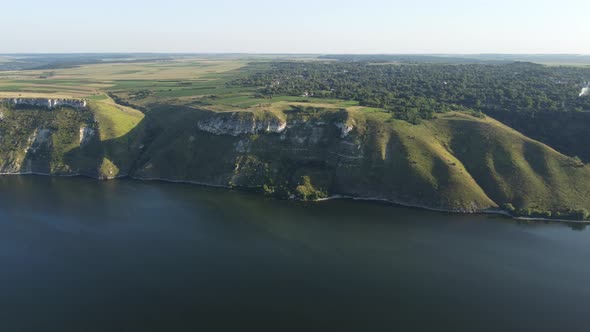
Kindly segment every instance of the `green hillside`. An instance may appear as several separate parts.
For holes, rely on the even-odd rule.
[[[113,103],[91,102],[87,109],[78,110],[67,106],[49,110],[37,107],[15,106],[0,103],[0,137],[0,173],[31,173],[65,175],[78,174],[103,178],[116,177],[123,170],[123,175],[127,175],[133,158],[133,152],[129,150],[134,138],[130,131],[140,123],[143,117],[142,113]],[[117,160],[116,166],[111,160]]]
[[[584,68],[543,66],[524,63],[490,65],[476,64],[392,64],[304,59],[279,61],[256,57],[244,59],[191,58],[139,63],[91,64],[41,71],[37,70],[0,72],[0,98],[12,98],[0,104],[0,174],[37,173],[59,175],[83,175],[104,179],[124,176],[189,182],[254,191],[275,197],[309,200],[343,196],[382,200],[439,210],[467,212],[501,210],[525,217],[568,219],[587,219],[590,208],[590,167],[583,164],[590,158],[586,143],[590,98],[579,91],[589,84],[590,71]],[[39,107],[54,99],[75,102],[69,106]],[[14,98],[30,99],[14,106]],[[88,104],[80,108],[83,98]]]
[[[521,214],[531,214],[561,217],[569,209],[577,210],[590,207],[590,167],[584,165],[578,160],[567,157],[543,144],[533,140],[488,117],[486,120],[475,120],[457,116],[443,116],[445,124],[452,134],[450,146],[455,155],[462,161],[466,168],[491,199],[500,204],[509,203],[518,208],[522,209]]]
[[[478,117],[465,112],[448,112],[416,125],[397,119],[391,113],[356,106],[338,107],[338,103],[326,104],[277,102],[270,107],[245,109],[240,111],[212,111],[185,107],[153,106],[145,117],[141,112],[106,101],[93,101],[83,110],[62,107],[51,110],[3,105],[0,133],[4,138],[0,145],[0,169],[5,173],[81,174],[101,178],[130,175],[137,178],[182,181],[245,189],[279,197],[312,200],[338,195],[377,199],[440,210],[471,212],[514,205],[516,215],[563,218],[583,218],[590,207],[590,168],[488,117]]]

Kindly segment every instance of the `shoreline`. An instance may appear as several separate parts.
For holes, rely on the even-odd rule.
[[[485,214],[505,216],[515,220],[526,221],[537,221],[550,222],[567,223],[586,224],[590,224],[590,220],[555,219],[536,217],[524,217],[514,216],[506,211],[498,209],[492,209],[480,210],[469,212],[436,208],[418,204],[407,203],[381,198],[373,198],[357,197],[346,195],[334,195],[329,197],[316,200],[314,202],[319,202],[340,199],[348,199],[362,201],[382,202],[388,204],[419,209],[436,212],[460,214],[464,215],[467,214]]]
[[[415,208],[430,211],[446,213],[465,214],[488,214],[505,216],[515,220],[526,221],[535,221],[563,223],[590,224],[590,220],[551,219],[551,218],[524,217],[514,216],[506,211],[498,209],[493,209],[479,210],[471,212],[444,209],[431,207],[419,204],[413,204],[376,197],[358,197],[347,195],[340,195],[338,194],[312,201],[317,203],[325,201],[341,199],[348,199],[358,201],[380,202],[404,207]],[[181,184],[187,184],[208,187],[228,189],[236,189],[234,187],[187,180],[177,180],[161,178],[146,178],[136,177],[129,175],[119,175],[112,177],[107,177],[101,178],[94,176],[79,173],[69,174],[56,174],[37,172],[20,172],[16,173],[0,173],[0,176],[28,176],[32,175],[36,176],[59,177],[83,177],[99,181],[123,179],[127,178],[136,181],[155,182],[159,181],[163,182]]]

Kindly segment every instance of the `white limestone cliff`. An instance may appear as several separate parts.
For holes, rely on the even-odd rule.
[[[40,98],[9,98],[1,100],[13,105],[27,105],[39,107],[49,108],[49,109],[61,106],[67,106],[72,107],[78,109],[82,109],[87,107],[87,101],[83,99],[62,99]]]
[[[197,122],[198,129],[217,135],[228,135],[235,136],[262,133],[281,133],[287,128],[287,122],[277,116],[269,114],[263,118],[257,118],[256,115],[250,112],[220,112]]]

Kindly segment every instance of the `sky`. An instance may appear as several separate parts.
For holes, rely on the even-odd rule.
[[[249,1],[227,0],[140,0],[101,0],[97,1],[77,0],[4,0],[1,6],[2,14],[0,21],[0,53],[136,52],[241,53],[454,53],[462,54],[483,53],[525,53],[529,54],[556,53],[590,54],[590,0],[497,0],[491,1],[469,0],[362,0],[358,1],[338,0],[255,0]]]

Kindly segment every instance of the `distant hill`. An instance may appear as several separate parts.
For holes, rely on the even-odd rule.
[[[464,55],[458,54],[366,54],[353,55],[347,54],[331,54],[319,56],[323,59],[331,59],[345,61],[374,62],[424,63],[468,64],[478,63],[483,64],[502,64],[514,62],[531,62],[545,64],[582,65],[586,65],[590,66],[590,55],[558,54],[554,55],[550,54],[541,54],[537,55],[533,54],[468,54]]]
[[[177,55],[165,55],[145,53],[139,53],[135,54],[129,53],[110,53],[90,54],[86,53],[78,54],[69,53],[65,54],[0,54],[0,58],[4,58],[7,61],[0,61],[0,71],[17,70],[39,70],[52,69],[69,68],[84,65],[102,63],[118,63],[123,62],[127,63],[151,61],[164,60],[168,60],[179,56]]]

